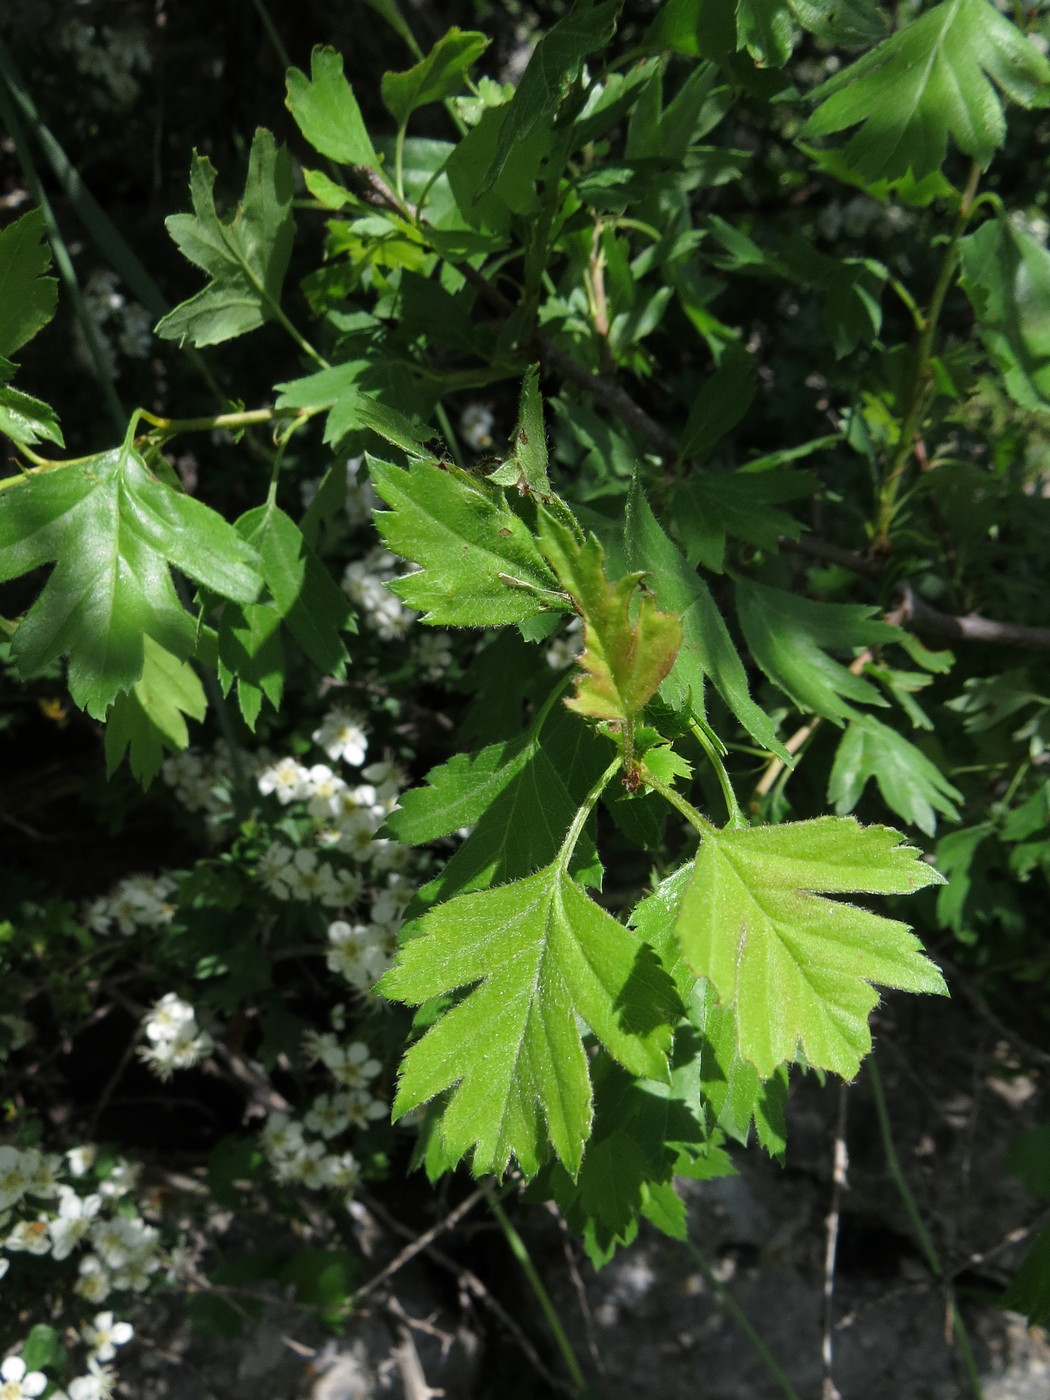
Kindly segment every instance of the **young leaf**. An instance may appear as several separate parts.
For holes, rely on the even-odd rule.
[[[218,627],[218,674],[225,694],[236,680],[238,704],[248,727],[253,733],[265,698],[275,709],[279,709],[283,693],[285,662],[280,636],[281,617],[273,603],[265,602],[244,606],[228,603],[223,610]]]
[[[276,148],[272,133],[260,128],[253,139],[244,196],[231,222],[220,221],[214,202],[215,169],[208,158],[195,154],[189,181],[194,213],[173,215],[164,222],[183,255],[210,276],[206,287],[162,318],[155,331],[161,337],[200,346],[216,344],[255,329],[276,316],[294,234],[291,163],[285,148]]]
[[[529,495],[538,500],[548,501],[552,493],[547,472],[548,458],[542,400],[539,388],[539,365],[531,365],[526,373],[522,392],[512,457],[486,478],[499,485],[516,488],[521,495]]]
[[[170,564],[215,593],[242,603],[252,602],[260,586],[256,555],[227,522],[199,501],[170,488],[153,476],[138,453],[127,446],[26,478],[0,493],[0,582],[52,561],[57,566],[15,634],[12,651],[24,675],[37,674],[64,652],[69,652],[69,688],[75,703],[100,720],[117,694],[133,685],[144,673],[144,637],[148,636],[181,660],[193,652],[196,626],[176,596],[167,568]]]
[[[144,640],[144,661],[142,675],[130,689],[117,695],[107,720],[104,742],[108,776],[114,773],[127,750],[132,775],[147,787],[160,770],[166,750],[178,752],[187,748],[189,738],[185,717],[202,720],[208,704],[202,686],[191,664],[176,658],[148,636]]]
[[[626,556],[631,567],[650,570],[650,579],[658,604],[681,615],[683,639],[674,665],[661,686],[661,697],[678,711],[690,707],[699,719],[704,717],[704,678],[709,677],[737,719],[758,743],[790,766],[793,761],[776,736],[772,721],[750,696],[746,672],[709,589],[663,531],[639,487],[635,483],[628,499],[624,531]]]
[[[648,701],[671,670],[682,640],[682,626],[676,614],[660,612],[653,594],[643,593],[632,618],[632,607],[643,573],[627,574],[613,585],[605,574],[603,549],[594,535],[579,545],[569,530],[545,512],[541,525],[541,543],[563,589],[571,596],[584,621],[584,650],[578,660],[582,673],[577,680],[575,697],[565,703],[581,715],[622,723],[631,720]]]
[[[501,127],[495,155],[477,193],[483,195],[491,189],[517,144],[553,119],[571,86],[579,78],[585,56],[607,44],[615,31],[619,5],[618,0],[605,0],[589,9],[577,5],[542,36],[536,46],[510,103]]]
[[[978,332],[1002,373],[1007,391],[1024,409],[1043,410],[1050,406],[1050,253],[1028,233],[1015,227],[1007,216],[988,221],[973,234],[959,241],[962,274],[959,281],[974,307]]]
[[[761,669],[804,712],[814,711],[838,723],[856,713],[847,700],[882,706],[887,702],[869,681],[856,675],[830,657],[824,647],[869,646],[898,639],[900,629],[872,618],[876,609],[860,605],[821,603],[749,581],[739,580],[736,590],[738,613],[748,647]]]
[[[369,137],[352,88],[343,73],[343,58],[333,49],[317,45],[312,51],[310,79],[296,66],[288,70],[286,104],[306,140],[320,153],[341,164],[379,168],[379,162]]]
[[[375,513],[376,525],[390,550],[423,566],[419,571],[397,580],[392,589],[410,606],[423,612],[423,622],[454,626],[482,626],[518,622],[547,608],[569,611],[569,601],[556,591],[557,581],[524,522],[508,507],[499,489],[451,465],[416,461],[406,470],[371,459],[369,472],[376,491],[392,509]]]
[[[850,722],[839,745],[828,783],[828,796],[840,816],[854,810],[868,781],[874,777],[884,801],[899,816],[931,836],[935,835],[938,812],[953,820],[960,819],[955,803],[962,800],[962,795],[920,749],[894,730],[866,714]]]
[[[387,72],[382,75],[381,92],[383,101],[400,128],[405,126],[412,112],[423,106],[458,94],[464,90],[465,74],[491,42],[485,34],[474,31],[462,31],[454,25],[414,67],[404,72]]]
[[[461,1002],[445,1013],[405,1055],[394,1108],[395,1119],[449,1089],[454,1089],[440,1124],[446,1148],[456,1160],[472,1150],[474,1173],[503,1173],[513,1155],[527,1177],[535,1174],[545,1154],[545,1135],[570,1173],[578,1170],[591,1123],[591,1086],[577,1018],[581,1018],[614,1058],[636,1075],[665,1080],[675,998],[670,983],[641,939],[592,902],[557,862],[522,880],[484,892],[463,895],[425,915],[420,924],[421,935],[402,947],[397,963],[378,986],[389,998],[418,1005],[435,996],[472,986]]]
[[[712,830],[702,838],[691,880],[682,897],[677,926],[684,956],[697,975],[709,979],[721,1003],[735,1011],[740,1052],[764,1080],[801,1050],[809,1064],[853,1079],[870,1047],[869,1016],[878,999],[872,983],[917,992],[945,993],[944,981],[905,924],[821,896],[831,893],[909,893],[944,880],[913,848],[902,846],[900,833],[881,826],[862,828],[853,818],[825,817],[776,826]]]
[[[844,161],[869,183],[911,174],[918,180],[942,167],[950,135],[964,153],[986,168],[1005,139],[1006,123],[996,85],[1005,96],[1028,108],[1050,105],[1050,62],[987,0],[944,0],[884,40],[878,47],[816,88],[809,96],[820,104],[800,134],[804,137],[825,136],[860,125],[843,152]]]
[[[41,209],[32,209],[0,232],[0,357],[9,358],[43,328],[53,317],[57,300],[57,280],[44,274],[50,266],[50,249],[44,238],[44,221]]]

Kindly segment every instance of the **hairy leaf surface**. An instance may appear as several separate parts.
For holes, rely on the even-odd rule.
[[[718,997],[736,1016],[740,1052],[764,1080],[801,1050],[809,1064],[853,1079],[870,1047],[869,1015],[879,999],[872,983],[917,992],[945,993],[944,981],[906,925],[845,903],[828,901],[822,895],[840,893],[907,894],[944,880],[913,848],[902,846],[900,833],[881,826],[862,828],[853,818],[825,817],[775,826],[713,830],[702,838],[692,877],[682,897],[677,926],[685,959],[696,973],[710,981]]]
[[[494,625],[517,622],[551,607],[568,612],[569,601],[557,593],[557,581],[525,523],[509,508],[500,489],[451,465],[416,460],[407,470],[373,460],[369,468],[375,489],[392,509],[376,513],[376,524],[385,542],[394,552],[421,565],[420,571],[398,579],[392,588],[405,603],[423,612],[423,622],[456,626]]]
[[[527,1175],[534,1175],[545,1155],[545,1136],[571,1173],[578,1169],[591,1123],[591,1085],[577,1017],[581,1017],[613,1057],[635,1074],[665,1080],[675,1001],[672,985],[640,938],[591,901],[556,863],[525,879],[484,892],[464,895],[431,911],[420,922],[421,936],[406,944],[378,988],[389,998],[415,1004],[466,987],[472,987],[463,1000],[440,1018],[405,1056],[393,1112],[397,1118],[451,1088],[440,1126],[445,1145],[455,1159],[472,1152],[474,1173],[504,1172],[513,1156]]]
[[[660,612],[654,596],[646,591],[633,607],[642,573],[627,574],[614,584],[609,581],[604,568],[604,552],[594,535],[580,545],[569,530],[545,513],[541,527],[542,546],[565,592],[570,594],[584,620],[584,650],[578,659],[582,674],[578,677],[575,697],[565,703],[577,713],[604,720],[624,723],[633,717],[653,695],[674,664],[682,638],[682,626],[676,614]]]

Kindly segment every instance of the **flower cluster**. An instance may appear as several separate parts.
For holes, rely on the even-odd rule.
[[[134,75],[136,70],[147,71],[151,68],[151,56],[143,34],[130,30],[116,30],[107,25],[96,26],[77,19],[71,19],[63,25],[60,35],[62,46],[72,55],[76,68],[83,74],[96,80],[108,89],[113,103],[118,106],[128,106],[138,94],[140,84]]]
[[[119,281],[117,274],[107,269],[97,269],[89,277],[84,289],[84,305],[93,327],[95,340],[105,359],[110,373],[115,377],[120,373],[117,352],[129,358],[142,359],[149,357],[152,341],[152,321],[147,311],[139,303],[130,301],[117,289]],[[78,357],[86,366],[93,367],[94,354],[78,321],[74,330],[75,346]]]
[[[382,640],[391,641],[403,638],[417,614],[406,606],[385,586],[403,572],[395,555],[381,547],[375,547],[362,557],[346,566],[342,582],[344,590]]]
[[[228,746],[220,740],[210,752],[192,748],[172,755],[165,760],[162,769],[164,779],[173,790],[178,801],[187,811],[199,811],[211,816],[225,816],[230,806],[230,790],[233,777],[233,765]]]
[[[175,907],[170,901],[176,887],[171,879],[165,876],[134,875],[125,877],[110,894],[94,900],[85,911],[85,923],[97,933],[107,933],[115,926],[123,935],[131,935],[141,928],[158,928],[171,922]]]
[[[364,1130],[369,1124],[386,1117],[389,1111],[386,1102],[373,1094],[369,1086],[382,1069],[364,1042],[341,1043],[333,1032],[308,1035],[308,1058],[325,1066],[335,1085],[334,1092],[318,1094],[300,1120],[286,1113],[272,1113],[261,1135],[263,1149],[275,1177],[282,1182],[296,1182],[310,1189],[338,1191],[349,1202],[359,1179],[359,1166],[352,1152],[333,1148],[332,1141],[351,1129]]]
[[[49,1256],[60,1263],[83,1245],[90,1250],[80,1257],[75,1292],[90,1302],[101,1303],[113,1291],[143,1292],[164,1262],[158,1231],[131,1209],[126,1198],[136,1185],[136,1171],[120,1162],[104,1177],[87,1182],[89,1189],[78,1189],[77,1179],[88,1177],[95,1153],[90,1147],[74,1148],[64,1157],[3,1143],[0,1147],[0,1250],[0,1278],[10,1269],[10,1255]]]
[[[162,1080],[170,1078],[173,1070],[192,1067],[210,1054],[215,1045],[211,1035],[198,1027],[193,1007],[171,991],[158,1000],[143,1021],[143,1029],[148,1043],[139,1047],[138,1053],[143,1060]]]

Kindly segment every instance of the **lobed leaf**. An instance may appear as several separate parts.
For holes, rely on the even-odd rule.
[[[404,127],[412,113],[420,107],[452,97],[463,91],[466,73],[488,46],[490,39],[478,31],[462,31],[454,25],[433,47],[421,61],[405,72],[384,72],[381,82],[382,100],[400,127]]]
[[[749,581],[739,580],[735,586],[739,619],[751,654],[770,680],[786,693],[803,712],[813,711],[839,723],[856,713],[848,701],[879,705],[887,703],[875,687],[830,657],[825,648],[874,645],[895,640],[901,635],[898,628],[873,618],[876,609],[862,605],[821,603]]]
[[[736,1014],[739,1051],[764,1080],[801,1050],[809,1064],[853,1079],[871,1045],[868,1018],[878,999],[872,983],[917,992],[945,993],[943,978],[904,923],[820,896],[831,893],[909,893],[944,880],[913,848],[902,846],[900,833],[881,826],[862,828],[850,817],[822,817],[813,820],[766,827],[712,830],[701,839],[692,878],[682,896],[677,925],[683,953],[694,973],[709,980],[720,1002]]]
[[[965,154],[986,168],[1005,139],[1006,123],[998,91],[1027,108],[1050,105],[1050,62],[987,0],[944,0],[880,43],[878,47],[816,88],[809,97],[820,104],[801,132],[803,138],[829,135],[859,125],[843,152],[844,161],[869,183],[912,175],[919,181],[942,167],[950,136]]]
[[[190,662],[181,661],[147,636],[144,640],[144,661],[142,674],[130,689],[117,695],[107,718],[104,739],[107,773],[112,776],[127,751],[132,775],[147,787],[160,770],[166,751],[183,751],[190,741],[185,717],[202,720],[208,704],[201,683]]]
[[[741,724],[762,747],[777,755],[790,766],[794,762],[778,740],[771,720],[751,698],[746,671],[707,585],[666,535],[636,483],[628,498],[624,531],[626,556],[630,565],[650,571],[651,586],[660,605],[679,614],[682,624],[682,642],[673,666],[659,688],[662,698],[678,711],[688,708],[701,719],[704,715],[704,683],[709,678]]]
[[[482,626],[518,622],[548,608],[568,611],[569,601],[557,592],[557,581],[524,522],[509,508],[500,490],[452,465],[416,460],[406,470],[372,459],[369,469],[375,490],[392,509],[376,513],[376,526],[390,550],[421,565],[421,569],[396,581],[392,588],[406,604],[423,612],[423,622],[455,626]]]
[[[213,195],[216,172],[209,159],[195,154],[191,170],[190,186],[194,213],[169,216],[165,225],[184,256],[211,278],[206,287],[162,318],[155,330],[159,336],[200,347],[219,343],[257,328],[277,315],[284,277],[288,267],[294,233],[291,162],[285,148],[276,146],[272,134],[260,128],[253,139],[243,199],[230,223],[219,220]]]
[[[671,985],[640,938],[591,901],[556,862],[525,879],[495,889],[461,896],[427,914],[420,922],[421,936],[408,942],[378,988],[385,996],[414,1005],[468,986],[472,988],[456,1006],[443,1014],[404,1058],[394,1108],[395,1119],[450,1089],[440,1128],[447,1151],[456,1161],[470,1151],[474,1173],[503,1173],[514,1156],[527,1177],[535,1174],[546,1155],[545,1138],[571,1173],[579,1168],[591,1124],[593,1098],[578,1018],[582,1019],[614,1058],[637,1075],[665,1080],[675,1001]]]
[[[69,653],[69,685],[73,701],[100,720],[118,693],[128,689],[143,675],[145,636],[182,661],[194,651],[196,625],[174,593],[169,565],[221,596],[248,604],[261,586],[256,553],[210,508],[158,481],[135,450],[127,446],[27,477],[0,494],[0,582],[54,561],[56,567],[14,635],[13,654],[24,675],[37,674],[64,653]]]
[[[352,86],[344,77],[342,56],[330,47],[316,46],[311,53],[311,72],[309,80],[298,67],[289,68],[286,79],[286,104],[306,140],[320,153],[341,164],[379,168],[379,161],[367,132]]]
[[[45,240],[45,227],[42,209],[31,209],[0,232],[0,357],[8,358],[38,333],[53,317],[57,301],[57,279],[45,275],[51,263],[50,248]]]
[[[874,778],[886,805],[905,821],[917,826],[929,836],[935,835],[938,812],[952,820],[960,820],[956,802],[962,801],[962,795],[920,749],[896,731],[865,714],[849,723],[838,747],[828,783],[828,796],[838,814],[849,813],[855,808],[867,783]]]

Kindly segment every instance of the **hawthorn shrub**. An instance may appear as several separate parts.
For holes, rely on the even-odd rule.
[[[1050,93],[1045,19],[974,0],[908,6],[891,32],[877,6],[677,0],[649,8],[580,2],[542,32],[516,85],[486,70],[487,34],[453,27],[424,54],[394,4],[373,4],[413,51],[379,85],[386,119],[366,124],[338,52],[322,46],[286,76],[293,149],[256,130],[242,177],[193,155],[189,211],[166,220],[199,290],[170,310],[103,211],[92,212],[114,266],[80,293],[29,151],[27,92],[4,54],[1,112],[39,204],[0,231],[0,428],[18,451],[0,485],[0,576],[7,584],[2,652],[11,735],[34,732],[27,705],[102,750],[110,783],[86,788],[86,810],[129,854],[106,887],[12,868],[1,941],[0,1040],[11,1082],[0,1161],[5,1395],[104,1395],[142,1297],[194,1283],[197,1320],[219,1333],[237,1321],[139,1175],[134,1129],[112,1102],[123,1077],[230,1086],[221,1130],[169,1120],[159,1137],[202,1159],[217,1202],[295,1219],[322,1206],[337,1218],[361,1187],[418,1167],[433,1183],[460,1166],[558,1206],[597,1267],[634,1239],[641,1218],[684,1240],[688,1221],[674,1180],[732,1173],[731,1142],[782,1154],[789,1071],[857,1077],[880,988],[943,994],[949,957],[994,994],[1047,976],[1035,915],[1047,874],[1049,704],[1040,588],[1045,554],[1050,270],[1043,188],[996,187],[1007,139],[1040,132]],[[57,306],[48,236],[110,406],[117,354],[169,341],[218,396],[208,412],[136,408],[105,449],[67,458],[58,414],[12,360],[46,326]],[[359,1281],[352,1256],[338,1249],[272,1271],[341,1327]],[[269,394],[250,407],[205,348],[262,336]],[[100,1053],[99,1025],[120,1045],[107,1086],[70,1105],[69,1059]],[[1047,1313],[1044,1234],[1006,1299],[1038,1319]],[[1024,1179],[1045,1189],[1045,1149],[1023,1148]],[[173,443],[200,440],[197,481]],[[228,1133],[244,1106],[261,1122]],[[905,918],[938,947],[933,962]]]

